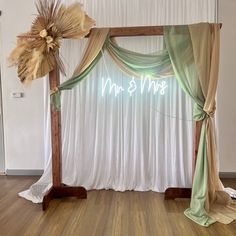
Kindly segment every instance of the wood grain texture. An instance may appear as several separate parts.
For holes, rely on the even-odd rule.
[[[53,194],[55,198],[70,197],[85,198],[83,199],[87,198],[87,193],[86,189],[82,187],[68,186],[62,186],[60,187],[54,187],[53,190]]]
[[[127,27],[110,27],[110,37],[121,37],[140,36],[155,36],[153,35],[159,36],[164,34],[164,27],[162,26],[133,26],[129,27],[129,26]],[[220,22],[220,27],[221,29],[222,25]],[[85,36],[88,37],[89,37],[90,34],[89,34]]]
[[[42,205],[42,209],[43,211],[47,210],[47,209],[49,206],[51,200],[53,200],[54,196],[53,191],[53,187],[51,187],[44,196],[43,199]]]
[[[81,199],[86,199],[87,197],[87,192],[85,188],[81,187],[71,186],[67,186],[62,184],[60,187],[51,187],[46,194],[43,199],[42,206],[42,210],[45,211],[49,207],[50,201],[51,201],[55,198],[71,197],[75,197]]]
[[[177,198],[191,198],[191,190],[193,189],[189,188],[167,188],[164,194],[164,199],[167,200],[173,200]]]
[[[163,35],[163,26],[133,26],[129,27],[109,27],[110,31],[110,37],[122,37],[139,36],[148,36],[159,35]],[[89,34],[84,37],[88,38],[90,36],[90,32]]]
[[[56,111],[51,105],[51,133],[52,153],[52,172],[53,186],[58,187],[62,186],[61,185],[61,116],[60,111]],[[58,68],[55,68],[54,70],[49,73],[49,76],[50,90],[52,90],[59,86],[60,82],[59,72]]]
[[[199,144],[201,131],[202,121],[196,121],[195,124],[195,129],[194,136],[195,134],[194,143],[194,149],[192,164],[192,179],[193,181],[195,171],[196,163],[197,159],[198,151]]]
[[[86,190],[82,187],[72,187],[63,185],[61,181],[61,172],[62,168],[61,155],[61,112],[56,110],[51,105],[51,132],[52,154],[52,181],[53,185],[52,187],[43,198],[42,209],[45,211],[49,206],[50,201],[56,198],[69,197],[86,198],[87,194]],[[59,71],[57,67],[49,73],[50,90],[53,90],[58,87],[60,83]]]
[[[110,37],[124,37],[129,36],[127,37],[134,36],[148,36],[159,35],[163,35],[163,26],[141,26],[137,27],[115,27],[110,29]]]
[[[47,235],[54,236],[136,236],[235,236],[236,228],[236,220],[228,225],[216,223],[207,228],[202,227],[194,223],[184,216],[183,212],[189,205],[189,199],[184,199],[164,201],[164,194],[149,191],[145,192],[125,191],[127,192],[117,192],[110,190],[98,190],[88,191],[88,196],[87,200],[73,198],[57,199],[51,201],[49,209],[45,212],[41,211],[41,204],[34,204],[17,196],[17,193],[25,189],[38,179],[34,177],[12,177],[0,176],[0,184],[1,188],[0,195],[0,236],[43,236]],[[230,186],[236,188],[236,179],[227,179],[223,181],[226,186]]]

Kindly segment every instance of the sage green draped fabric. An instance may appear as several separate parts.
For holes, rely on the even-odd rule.
[[[109,54],[117,66],[124,72],[131,76],[138,78],[145,79],[143,78],[150,79],[157,79],[162,78],[173,77],[174,75],[169,55],[167,49],[150,54],[144,54],[135,52],[119,47],[114,39],[110,39],[107,49]]]

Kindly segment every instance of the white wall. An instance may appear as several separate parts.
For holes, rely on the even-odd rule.
[[[43,80],[36,81],[29,87],[27,88],[20,83],[17,77],[16,70],[15,68],[9,68],[6,59],[12,49],[14,48],[17,34],[28,31],[30,24],[34,17],[32,13],[35,13],[35,8],[34,1],[30,0],[19,1],[17,0],[1,0],[0,4],[2,12],[1,21],[1,60],[2,80],[4,129],[6,169],[43,169],[43,84]],[[24,97],[16,99],[9,96],[13,92],[24,92]]]
[[[236,16],[235,12],[236,8],[236,0],[219,0],[219,22],[222,22],[223,24],[221,31],[221,44],[220,67],[220,72],[218,92],[218,100],[219,122],[220,164],[220,171],[225,172],[236,172],[236,44],[235,46],[236,38],[236,29],[235,24],[236,20]]]
[[[2,38],[1,39],[1,59],[3,100],[3,104],[5,140],[5,147],[6,169],[43,169],[43,152],[44,150],[43,137],[43,80],[34,81],[30,88],[25,88],[18,80],[15,68],[8,68],[6,59],[10,52],[14,47],[17,34],[28,30],[34,17],[33,15],[36,11],[33,0],[0,0],[0,9],[2,10],[1,23]],[[236,163],[235,159],[236,147],[236,126],[234,122],[236,121],[236,105],[234,105],[236,98],[235,87],[236,89],[236,67],[235,63],[236,53],[236,47],[234,43],[236,38],[236,27],[233,26],[236,21],[236,17],[235,13],[236,5],[236,0],[219,0],[219,21],[223,23],[221,34],[221,54],[220,75],[218,99],[220,146],[220,171],[227,172],[236,172]],[[24,98],[18,99],[14,99],[10,97],[11,92],[24,92]]]

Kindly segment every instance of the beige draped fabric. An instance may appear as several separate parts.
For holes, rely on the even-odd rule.
[[[109,28],[93,28],[90,33],[88,43],[87,43],[85,52],[80,63],[76,68],[74,72],[72,77],[75,77],[82,73],[82,72],[86,70],[92,62],[97,56],[100,52],[109,33]]]
[[[193,48],[194,58],[197,68],[198,76],[203,94],[205,98],[204,109],[208,116],[207,118],[206,129],[207,154],[208,162],[208,197],[205,206],[206,210],[209,211],[209,215],[215,220],[225,224],[229,223],[236,218],[236,206],[232,204],[230,196],[223,191],[223,186],[219,178],[217,165],[216,164],[216,155],[215,151],[216,149],[214,128],[212,118],[215,112],[216,106],[215,101],[216,91],[218,80],[219,56],[220,32],[220,24],[202,24],[189,25],[189,27]]]

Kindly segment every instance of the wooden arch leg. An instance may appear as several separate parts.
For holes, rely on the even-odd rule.
[[[173,200],[177,198],[190,198],[191,196],[191,188],[167,188],[165,191],[165,200]]]
[[[173,200],[177,198],[191,198],[191,188],[167,188],[165,191],[164,199],[167,200]],[[194,146],[194,150],[192,162],[192,181],[193,181],[195,170],[196,160],[197,158],[198,148],[200,136],[202,122],[201,121],[197,121],[195,125],[195,131]]]
[[[81,187],[62,186],[61,186],[59,187],[52,187],[43,198],[42,209],[45,210],[48,208],[50,201],[54,199],[55,198],[71,197],[75,197],[81,199],[86,199],[87,197],[87,192],[85,188]]]
[[[60,111],[56,111],[51,105],[51,130],[52,152],[52,179],[53,185],[43,198],[42,209],[45,210],[48,208],[50,201],[54,199],[55,198],[72,197],[83,198],[87,198],[87,193],[85,188],[81,187],[65,186],[67,185],[62,184],[61,179],[61,123],[61,115]],[[49,77],[50,87],[51,90],[55,89],[59,84],[59,73],[58,69],[54,69],[53,71],[49,73]]]

